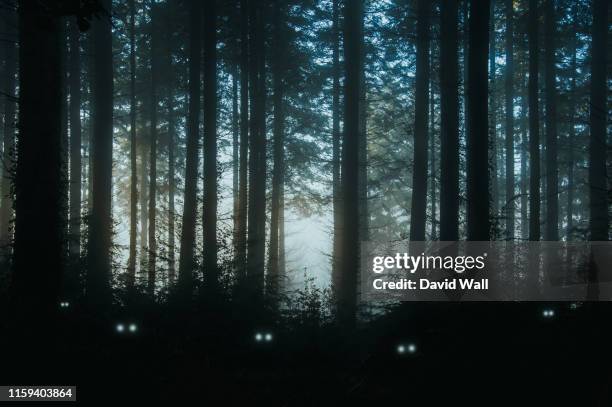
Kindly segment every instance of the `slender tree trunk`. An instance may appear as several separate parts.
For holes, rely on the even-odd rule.
[[[171,89],[168,96],[168,282],[172,285],[176,279],[175,239],[175,192],[176,188],[175,173],[175,142],[176,136],[174,102],[174,96]]]
[[[68,102],[69,86],[69,81],[68,74],[69,68],[68,45],[69,47],[68,24],[69,20],[63,16],[60,23],[61,69],[61,84],[62,88],[61,111],[61,191],[61,204],[60,209],[62,217],[62,246],[61,253],[63,258],[62,263],[66,267],[70,258],[70,235],[69,224],[70,226],[69,199],[70,182],[69,173],[69,154],[70,150],[69,133],[69,114],[70,114]],[[63,295],[66,295],[66,280],[63,283]],[[64,267],[64,274],[68,274],[71,272]]]
[[[506,220],[506,237],[509,241],[514,239],[515,209],[514,193],[515,189],[514,172],[514,95],[513,82],[514,78],[513,37],[514,17],[512,0],[506,0],[506,21],[505,44],[506,61],[505,72],[505,114],[506,174],[506,212],[505,216]]]
[[[82,146],[81,133],[81,86],[80,38],[80,34],[76,19],[70,21],[70,81],[69,85],[70,93],[70,180],[69,184],[70,194],[69,211],[70,215],[69,247],[69,258],[70,270],[67,283],[69,292],[76,294],[78,283],[78,275],[80,267],[80,239],[81,217],[81,150]]]
[[[590,123],[589,158],[590,219],[589,224],[591,234],[590,241],[609,241],[609,213],[610,203],[608,197],[606,157],[607,145],[606,141],[607,133],[607,97],[606,93],[609,88],[606,83],[608,35],[608,12],[609,2],[605,0],[594,0],[593,7],[591,80],[590,99]]]
[[[5,53],[4,86],[5,97],[3,95],[4,103],[3,152],[3,160],[4,164],[2,174],[3,174],[0,186],[1,190],[0,219],[0,249],[2,252],[2,258],[1,260],[4,270],[8,270],[10,266],[12,233],[11,222],[13,211],[13,200],[12,181],[13,172],[15,168],[15,132],[16,92],[17,50],[14,42],[7,41],[3,45]],[[10,32],[16,37],[17,17],[15,12],[11,10],[5,12],[6,23],[7,31],[10,27]]]
[[[239,201],[239,152],[240,148],[239,143],[239,125],[238,102],[238,67],[237,65],[232,68],[232,154],[232,183],[233,205],[233,244],[234,256],[236,256],[238,251],[237,245],[238,241],[239,209],[240,206]]]
[[[240,0],[240,19],[241,23],[240,42],[240,145],[239,182],[237,223],[235,267],[238,275],[238,280],[241,285],[244,282],[246,274],[246,250],[247,192],[248,156],[249,104],[248,100],[249,96],[249,85],[248,81],[249,67],[248,18],[247,0]]]
[[[469,129],[467,150],[467,206],[468,240],[483,241],[489,240],[490,225],[489,214],[489,180],[488,155],[489,151],[488,128],[486,120],[481,119],[488,117],[487,98],[488,94],[487,71],[487,48],[489,32],[489,1],[480,1],[472,0],[470,7],[469,33],[468,98],[468,125]]]
[[[141,160],[140,171],[140,200],[139,198],[140,206],[140,273],[144,273],[148,266],[148,210],[148,176],[149,160],[150,158],[148,149],[149,145],[149,141],[147,136],[144,133],[141,138],[140,147]],[[146,121],[143,116],[143,129]]]
[[[363,242],[369,240],[369,221],[368,198],[368,178],[367,125],[367,94],[366,90],[367,86],[365,71],[365,64],[366,58],[365,49],[365,45],[362,41],[360,50],[363,67],[360,74],[359,121],[359,171],[358,180],[359,202],[359,215],[360,237]],[[364,29],[364,23],[362,19],[361,26],[362,33]]]
[[[528,172],[527,168],[528,158],[528,121],[527,112],[528,108],[527,97],[527,93],[525,90],[522,95],[521,118],[522,127],[521,138],[521,179],[520,183],[521,191],[521,238],[524,240],[528,239],[529,235],[528,233],[529,229],[528,204]]]
[[[341,142],[340,121],[340,68],[339,55],[340,51],[339,4],[340,0],[334,0],[332,5],[333,9],[332,14],[332,82],[332,171],[333,227],[332,279],[332,289],[336,298],[340,281],[341,259],[341,255],[342,211],[340,172],[340,146]]]
[[[130,169],[131,173],[130,182],[130,222],[129,253],[127,271],[127,284],[129,291],[133,288],[135,280],[136,262],[137,251],[136,247],[138,215],[138,184],[136,124],[136,67],[135,18],[136,14],[135,5],[135,0],[130,0],[129,4],[130,14]]]
[[[429,21],[431,10],[431,3],[426,0],[417,0],[417,53],[416,74],[414,137],[413,174],[411,212],[410,241],[425,241],[426,202],[427,192],[427,151],[428,129],[428,104],[429,94],[428,90],[429,78]]]
[[[15,185],[15,211],[14,273],[12,277],[11,294],[12,314],[19,325],[19,333],[27,340],[33,340],[33,332],[41,331],[41,326],[50,321],[57,307],[60,291],[60,281],[62,269],[62,185],[61,163],[62,111],[62,73],[60,44],[63,20],[47,10],[55,8],[54,1],[20,1],[18,5],[19,15],[19,135],[17,147],[17,163]]]
[[[576,37],[577,29],[577,20],[576,5],[573,8],[573,27],[570,40],[571,68],[571,78],[569,104],[568,112],[569,116],[568,147],[568,167],[567,206],[567,225],[566,240],[571,241],[573,232],[574,200],[575,179],[574,181],[574,151],[575,133],[576,85],[577,53]]]
[[[440,201],[440,241],[458,241],[459,197],[459,154],[458,109],[458,27],[458,6],[456,2],[440,2],[441,12],[440,69],[441,124]]]
[[[197,0],[190,0],[190,16],[189,37],[190,41],[189,52],[189,102],[187,123],[186,160],[184,202],[179,262],[179,286],[190,294],[193,284],[194,253],[195,239],[195,227],[197,208],[198,155],[199,132],[200,94],[201,39],[201,3]]]
[[[273,102],[274,107],[273,150],[272,196],[271,211],[271,226],[269,252],[267,287],[267,293],[274,299],[278,293],[279,283],[282,277],[279,272],[279,239],[280,217],[280,203],[284,165],[284,84],[284,65],[283,61],[285,50],[285,30],[283,26],[284,14],[284,7],[281,1],[277,0],[274,6],[274,21],[275,55],[273,61],[273,85],[274,89]]]
[[[529,94],[529,125],[530,147],[529,162],[530,160],[530,189],[529,193],[530,197],[529,214],[530,218],[529,233],[529,239],[532,241],[540,241],[540,161],[539,138],[538,76],[539,66],[538,26],[538,0],[529,0],[528,21],[529,65],[529,82],[528,86]]]
[[[158,52],[157,47],[157,12],[156,7],[154,4],[151,9],[151,89],[150,134],[150,146],[148,198],[148,266],[147,291],[150,296],[154,295],[156,283],[156,261],[157,253],[156,228],[157,202],[156,198],[157,186],[157,113],[158,105],[157,84],[158,80],[157,63]]]
[[[265,202],[266,166],[265,100],[266,96],[265,83],[264,26],[265,11],[261,3],[251,2],[250,6],[251,50],[251,61],[250,66],[252,98],[251,103],[251,143],[249,168],[250,172],[250,189],[248,209],[248,248],[247,267],[251,288],[257,299],[263,292],[264,285],[265,237]]]
[[[204,203],[203,207],[204,251],[204,269],[205,279],[211,289],[215,290],[219,283],[219,274],[217,261],[217,145],[217,71],[216,44],[217,40],[216,25],[216,0],[207,1],[204,11],[204,88],[204,149],[203,153],[204,161]]]
[[[112,299],[110,287],[111,263],[112,217],[111,209],[112,183],[113,99],[113,75],[111,17],[111,0],[105,0],[101,2],[106,15],[93,23],[94,51],[93,110],[93,169],[92,208],[89,231],[89,237],[87,292],[91,305],[104,306],[109,305]]]
[[[547,206],[546,215],[546,240],[551,241],[559,240],[558,227],[558,169],[557,146],[556,82],[555,75],[555,14],[553,0],[546,0],[545,5],[545,40],[546,42],[545,53],[546,118],[546,174],[547,187],[546,202]]]
[[[341,281],[338,299],[338,313],[339,321],[343,326],[352,327],[355,323],[357,304],[357,274],[359,259],[359,204],[358,185],[359,163],[359,104],[361,72],[363,68],[362,53],[363,33],[362,29],[363,19],[363,0],[347,0],[344,9],[344,25],[345,73],[346,73],[344,102],[345,106],[345,121],[342,148],[342,177],[341,181],[343,194],[342,267]]]
[[[431,240],[437,240],[437,232],[436,227],[437,223],[436,204],[436,175],[435,171],[436,165],[436,153],[434,131],[435,123],[434,119],[435,115],[434,91],[433,74],[430,78],[430,83],[429,90],[430,94],[429,109],[429,127],[430,131],[429,150],[430,159],[429,162],[429,173],[431,213]],[[430,56],[430,66],[434,64],[433,51]]]
[[[490,135],[489,139],[490,149],[490,154],[489,158],[491,190],[490,196],[491,208],[491,214],[497,219],[499,215],[500,190],[499,186],[498,167],[498,152],[497,127],[497,102],[495,89],[496,75],[496,45],[495,41],[496,37],[495,28],[495,0],[490,0],[489,15],[490,34],[489,37],[488,61],[489,71],[489,107],[490,105],[489,126]]]

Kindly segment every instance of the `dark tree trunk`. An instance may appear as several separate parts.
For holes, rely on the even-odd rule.
[[[338,315],[340,323],[351,328],[355,323],[357,304],[357,276],[359,261],[359,198],[358,189],[359,155],[358,149],[360,128],[359,113],[359,104],[361,73],[363,68],[362,53],[363,33],[362,29],[363,19],[363,0],[347,0],[344,9],[344,35],[345,73],[346,73],[344,102],[345,106],[345,121],[342,148],[342,200],[343,204],[342,255],[342,269],[338,301]]]
[[[429,144],[429,174],[430,196],[431,228],[431,240],[437,240],[437,232],[436,227],[437,223],[436,204],[436,147],[434,133],[435,121],[435,109],[434,90],[433,75],[430,76],[429,90],[430,94],[429,107],[429,127],[430,131]],[[430,66],[434,64],[433,51],[430,55]]]
[[[429,94],[428,90],[429,80],[429,30],[429,20],[432,6],[428,0],[417,0],[417,37],[416,42],[417,46],[415,86],[415,107],[413,173],[410,231],[410,241],[425,241],[426,204],[427,192],[427,164],[428,158],[427,153],[428,131],[428,104]]]
[[[272,194],[271,211],[271,226],[269,250],[268,275],[266,282],[267,294],[274,298],[278,295],[279,285],[282,277],[279,272],[279,240],[280,216],[280,203],[284,166],[284,84],[285,69],[284,64],[285,43],[284,14],[284,8],[283,3],[279,0],[274,5],[274,24],[275,52],[273,60],[273,86],[274,90],[273,101],[274,109],[273,152]]]
[[[506,171],[506,204],[505,202],[506,211],[505,215],[506,221],[506,238],[510,240],[514,239],[515,209],[515,202],[514,197],[515,193],[514,168],[514,95],[513,82],[514,78],[513,37],[514,17],[512,0],[505,0],[506,12],[505,52],[506,54],[505,79],[505,146],[506,152],[505,157]]]
[[[232,124],[232,178],[233,212],[233,245],[234,255],[235,257],[238,251],[237,245],[238,241],[239,209],[240,206],[239,201],[239,153],[240,149],[239,140],[239,125],[238,102],[238,67],[237,64],[232,67],[232,116],[231,120]]]
[[[571,78],[569,104],[568,110],[569,116],[568,147],[568,165],[567,163],[568,173],[567,200],[567,226],[566,237],[567,241],[571,241],[573,232],[574,200],[575,181],[574,180],[574,164],[575,120],[575,113],[576,105],[575,101],[576,95],[577,43],[576,37],[577,33],[577,20],[576,5],[573,8],[573,26],[570,39],[571,69]]]
[[[593,7],[592,43],[591,48],[592,55],[591,70],[590,109],[589,169],[590,209],[590,219],[589,223],[591,234],[590,241],[609,241],[609,206],[606,169],[607,133],[607,126],[606,122],[607,114],[606,92],[609,88],[606,83],[608,35],[608,12],[609,2],[605,0],[594,0]]]
[[[547,208],[546,213],[546,240],[551,241],[555,241],[559,239],[558,228],[558,186],[557,131],[556,99],[555,58],[555,13],[553,0],[546,0],[545,5],[545,76],[546,98],[546,201]]]
[[[157,178],[157,142],[158,136],[157,131],[158,87],[157,34],[157,12],[156,7],[154,4],[151,9],[151,77],[150,144],[148,199],[148,267],[147,290],[150,296],[154,295],[156,283],[156,264],[157,252],[156,229],[156,220],[157,210],[156,206]]]
[[[179,261],[179,286],[187,292],[192,292],[193,280],[195,234],[195,228],[197,208],[198,154],[199,132],[200,94],[201,36],[201,3],[197,0],[190,0],[190,18],[189,37],[190,41],[189,54],[189,102],[187,124],[186,159],[185,180],[184,203]]]
[[[489,129],[490,133],[489,142],[489,158],[491,190],[490,196],[491,208],[491,214],[497,219],[499,215],[500,190],[499,186],[498,167],[498,152],[497,127],[497,102],[495,88],[496,71],[495,22],[495,0],[490,0],[489,15],[489,48],[488,52],[489,80],[489,104],[490,108],[489,115]]]
[[[130,169],[131,173],[130,182],[130,219],[129,252],[127,271],[127,284],[129,291],[133,288],[135,280],[136,262],[136,247],[138,215],[138,184],[136,122],[136,64],[135,21],[136,12],[135,7],[135,0],[130,0],[129,4],[130,14]]]
[[[340,51],[339,4],[340,0],[334,0],[332,5],[333,9],[332,14],[332,61],[333,65],[332,70],[333,80],[332,89],[332,182],[333,216],[333,241],[332,264],[332,290],[334,290],[334,295],[337,296],[337,290],[340,281],[341,259],[341,247],[342,215],[341,210],[342,206],[341,195],[340,172],[340,146],[341,142],[340,123],[340,68],[339,55]]]
[[[3,161],[4,165],[2,173],[1,187],[0,222],[0,250],[2,250],[2,265],[5,270],[9,270],[10,262],[11,248],[10,243],[12,238],[11,221],[13,210],[13,200],[12,181],[15,159],[15,133],[16,89],[17,49],[14,42],[7,41],[3,45],[5,54],[4,85],[4,116],[3,139]],[[5,17],[7,20],[6,29],[16,36],[17,19],[14,11],[7,11]]]
[[[240,20],[241,24],[240,35],[240,146],[239,183],[237,221],[235,266],[238,276],[239,283],[243,284],[246,274],[246,250],[247,192],[248,156],[249,104],[248,100],[249,96],[249,83],[248,79],[249,69],[248,17],[247,0],[240,0]]]
[[[521,124],[522,128],[521,135],[521,179],[520,183],[521,191],[521,239],[524,240],[528,239],[529,233],[528,200],[528,182],[529,184],[527,167],[528,159],[528,117],[527,113],[528,107],[527,96],[527,92],[523,91],[521,103]]]
[[[70,81],[69,85],[70,93],[70,180],[69,184],[70,194],[69,211],[70,215],[69,246],[69,259],[70,269],[67,281],[67,289],[72,295],[76,294],[78,283],[78,275],[80,267],[81,190],[81,149],[82,145],[81,134],[81,83],[80,76],[81,72],[80,51],[80,33],[77,23],[74,18],[70,23]]]
[[[61,19],[47,9],[54,9],[54,1],[19,1],[19,134],[17,148],[17,163],[15,185],[15,217],[14,269],[11,290],[15,319],[28,333],[40,329],[40,324],[49,321],[57,308],[62,267],[62,220],[61,127],[62,73],[60,43]],[[26,332],[19,332],[28,338]]]
[[[537,0],[529,0],[528,23],[529,63],[529,82],[528,86],[529,94],[529,122],[530,152],[529,156],[530,168],[530,185],[529,196],[530,200],[529,211],[529,239],[532,241],[540,241],[540,161],[539,138],[539,117],[538,94],[538,76],[539,66],[538,28],[539,21]]]
[[[251,2],[250,6],[251,54],[250,69],[252,98],[251,103],[251,142],[249,167],[250,173],[250,185],[248,211],[248,248],[247,267],[250,286],[256,298],[263,293],[265,250],[265,213],[266,158],[265,107],[265,100],[266,96],[265,83],[264,25],[265,12],[261,3]]]
[[[458,6],[456,2],[441,1],[441,12],[440,69],[441,124],[441,146],[440,193],[440,241],[458,241],[459,195],[459,144],[458,121],[458,40],[457,24]]]
[[[112,174],[113,109],[113,78],[111,8],[111,0],[105,0],[101,2],[106,12],[104,17],[93,22],[94,63],[93,90],[93,168],[92,209],[89,230],[89,241],[88,260],[89,272],[87,278],[87,292],[91,305],[104,306],[110,304],[112,299],[110,288],[111,264],[112,217],[111,208],[112,186],[111,182]]]
[[[365,61],[366,59],[364,42],[361,42],[361,59],[364,67],[361,71],[360,77],[359,116],[359,143],[358,147],[359,153],[359,169],[358,182],[359,204],[359,214],[360,238],[363,242],[369,240],[369,221],[368,198],[368,163],[367,140],[367,98],[366,89],[367,85],[365,71]],[[364,22],[362,21],[361,31],[364,31]]]
[[[176,138],[174,102],[174,97],[171,90],[168,99],[168,280],[169,284],[173,284],[176,279],[175,239],[175,194],[176,190],[175,171],[175,140]]]
[[[69,154],[70,150],[69,137],[69,115],[70,113],[68,104],[69,82],[68,74],[69,68],[68,45],[69,47],[68,24],[68,18],[62,17],[60,25],[61,29],[60,37],[61,57],[61,91],[62,95],[61,104],[61,131],[62,135],[61,140],[61,203],[60,208],[62,219],[62,247],[61,252],[64,269],[63,276],[70,273],[66,266],[70,257],[70,235],[69,191],[70,187],[69,172]],[[66,295],[68,288],[65,281],[63,281],[62,295]]]
[[[487,70],[487,50],[489,31],[489,1],[480,1],[472,0],[470,6],[469,32],[468,99],[468,126],[469,130],[467,142],[467,206],[468,240],[481,241],[489,240],[490,223],[489,214],[489,177],[488,158],[489,146],[487,121],[481,119],[488,117],[487,99],[488,95]]]
[[[216,20],[216,7],[215,0],[207,1],[204,11],[204,73],[203,77],[204,93],[204,166],[203,170],[204,178],[203,231],[204,237],[203,245],[204,249],[204,268],[205,280],[211,289],[215,289],[219,283],[219,276],[217,262],[217,161],[217,97]]]

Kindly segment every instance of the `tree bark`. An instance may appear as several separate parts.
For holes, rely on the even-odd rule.
[[[506,204],[505,202],[506,211],[505,215],[506,221],[506,239],[510,240],[514,240],[515,208],[515,202],[514,197],[515,193],[514,168],[514,95],[513,82],[514,78],[513,35],[514,19],[513,4],[513,0],[506,0],[506,21],[505,44],[506,61],[505,72],[505,126],[506,172]]]
[[[347,0],[344,9],[344,30],[345,70],[346,76],[344,92],[345,121],[342,148],[342,186],[343,198],[342,269],[338,303],[338,317],[341,324],[349,328],[354,326],[357,308],[357,277],[359,258],[359,193],[358,189],[359,155],[358,147],[359,139],[359,104],[361,73],[363,66],[361,49],[363,41],[362,25],[363,21],[363,0]]]
[[[135,0],[130,0],[129,4],[130,14],[130,116],[130,208],[130,219],[129,252],[127,271],[127,284],[128,290],[132,289],[135,283],[136,261],[137,251],[136,247],[138,215],[138,178],[137,157],[136,108],[136,53],[135,30],[135,18],[136,14],[135,5]]]
[[[538,94],[538,77],[539,65],[538,60],[539,56],[538,35],[538,4],[537,0],[529,0],[528,19],[529,64],[529,82],[528,86],[529,96],[529,122],[530,152],[529,156],[530,168],[530,184],[529,197],[530,201],[529,210],[529,240],[534,241],[540,241],[540,161],[539,138],[539,117]]]
[[[558,172],[557,139],[556,87],[555,70],[555,13],[553,0],[546,0],[545,5],[545,70],[546,104],[546,198],[547,209],[546,212],[546,240],[551,241],[555,241],[559,239],[558,228]]]
[[[341,260],[341,252],[342,214],[341,210],[342,206],[341,193],[340,170],[341,139],[340,124],[340,64],[339,60],[340,46],[340,33],[339,22],[340,18],[339,7],[340,0],[334,0],[332,6],[332,87],[332,182],[333,216],[333,237],[332,270],[332,289],[334,292],[334,296],[337,296],[337,290],[340,282]]]
[[[217,262],[217,146],[217,72],[216,65],[217,61],[216,52],[216,0],[207,1],[204,11],[204,74],[203,78],[204,92],[204,166],[203,170],[204,178],[203,231],[204,263],[204,270],[205,280],[211,289],[216,290],[219,283],[219,274]]]
[[[197,208],[198,155],[199,133],[200,94],[201,35],[201,22],[202,18],[201,3],[197,0],[191,0],[190,4],[189,49],[189,100],[187,124],[186,158],[184,203],[179,261],[179,286],[187,292],[191,293],[193,282],[195,228]]]
[[[458,35],[457,27],[458,21],[458,6],[456,2],[443,1],[440,5],[441,12],[440,69],[441,125],[440,201],[440,241],[458,241],[459,198],[459,150],[458,111]]]
[[[158,137],[157,132],[158,87],[157,48],[157,13],[156,6],[152,4],[151,13],[151,88],[150,133],[149,167],[148,204],[148,268],[147,289],[149,296],[154,296],[156,284],[156,260],[157,256],[156,225],[156,220],[157,210],[156,206],[157,178],[157,141]]]
[[[591,241],[609,241],[609,209],[610,205],[608,197],[606,159],[607,144],[606,140],[607,134],[607,97],[606,93],[608,89],[606,82],[607,64],[608,30],[608,12],[609,2],[605,0],[594,0],[593,7],[592,41],[591,50],[592,54],[591,71],[590,107],[589,169],[590,213],[589,225]]]
[[[468,126],[469,130],[467,142],[467,208],[468,240],[481,241],[489,240],[490,223],[489,214],[489,175],[488,160],[489,146],[487,121],[481,119],[488,117],[487,99],[488,95],[487,70],[487,50],[489,31],[489,1],[480,1],[472,0],[470,4],[469,33],[468,97]]]
[[[418,0],[417,5],[416,73],[415,78],[415,101],[413,173],[411,210],[410,241],[425,241],[426,204],[427,192],[427,160],[428,126],[429,72],[430,68],[429,63],[429,20],[431,12],[431,3],[426,0]]]

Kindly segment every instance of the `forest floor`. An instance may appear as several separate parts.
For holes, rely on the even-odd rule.
[[[610,327],[612,305],[603,303],[580,304],[558,303],[406,303],[349,334],[332,327],[315,326],[295,328],[272,327],[232,315],[206,313],[191,317],[160,307],[153,307],[143,312],[126,314],[124,310],[116,310],[111,317],[91,316],[75,307],[64,310],[54,330],[38,340],[40,346],[27,358],[7,348],[0,374],[0,384],[39,384],[76,385],[79,405],[123,400],[162,402],[165,406],[188,400],[210,401],[210,405],[368,405],[375,406],[393,402],[414,405],[463,405],[467,402],[490,405],[541,405],[612,406],[612,331]],[[4,332],[3,339],[10,337],[10,332]],[[554,315],[543,312],[554,309]]]

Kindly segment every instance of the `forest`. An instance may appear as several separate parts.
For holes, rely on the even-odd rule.
[[[126,400],[205,400],[221,406],[254,402],[275,405],[319,405],[411,400],[418,405],[473,395],[456,392],[477,382],[482,401],[507,396],[527,405],[528,400],[602,406],[612,403],[611,349],[610,301],[493,303],[365,302],[360,291],[361,244],[368,241],[451,242],[607,242],[611,239],[612,185],[610,114],[610,6],[605,0],[7,0],[0,3],[0,347],[5,353],[0,385],[77,385],[79,402]]]

